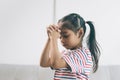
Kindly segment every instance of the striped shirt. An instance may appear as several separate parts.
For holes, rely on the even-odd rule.
[[[56,69],[55,71],[54,80],[89,80],[89,75],[91,72],[93,64],[91,54],[89,50],[89,49],[82,47],[84,48],[79,48],[75,50],[67,50],[62,52],[63,56],[61,57],[65,60],[69,67],[68,68],[64,68]]]

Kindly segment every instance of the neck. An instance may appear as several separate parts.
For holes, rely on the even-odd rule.
[[[82,43],[80,42],[79,44],[69,50],[79,49],[77,48],[82,48]]]

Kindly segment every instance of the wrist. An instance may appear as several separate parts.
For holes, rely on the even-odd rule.
[[[58,38],[52,37],[50,37],[49,40],[56,41],[58,40]]]

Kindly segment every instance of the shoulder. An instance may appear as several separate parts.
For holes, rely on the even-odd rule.
[[[62,51],[62,55],[70,55],[68,56],[72,55],[76,55],[80,54],[87,55],[91,55],[91,54],[90,50],[86,47],[82,47],[74,50],[64,50]]]

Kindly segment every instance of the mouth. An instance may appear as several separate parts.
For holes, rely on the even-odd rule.
[[[66,44],[62,43],[63,46],[66,46]]]
[[[69,46],[65,43],[62,43],[62,46],[66,48]]]
[[[62,43],[63,47],[64,46],[68,44]]]
[[[67,44],[63,44],[63,45],[66,49],[68,47]]]

